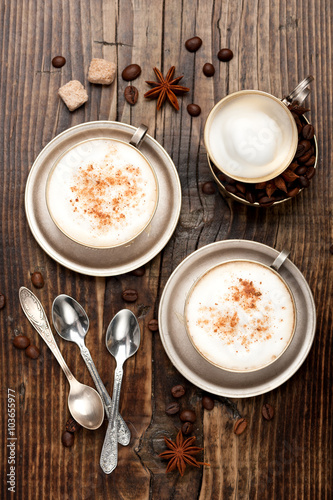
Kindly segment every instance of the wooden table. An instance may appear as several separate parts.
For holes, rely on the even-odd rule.
[[[304,0],[196,2],[172,0],[149,2],[135,0],[31,1],[3,2],[0,8],[2,53],[1,62],[1,292],[7,296],[7,305],[0,313],[1,335],[1,498],[36,499],[210,499],[332,499],[332,254],[332,178],[331,174],[332,88],[332,10],[329,2]],[[318,327],[309,357],[293,377],[276,390],[262,396],[215,403],[213,411],[202,411],[202,391],[184,379],[168,360],[158,334],[148,330],[148,321],[157,317],[159,299],[170,274],[187,255],[210,242],[240,237],[264,243],[278,249],[291,248],[291,259],[307,278],[316,302]],[[111,119],[135,125],[146,122],[150,133],[164,146],[177,167],[182,187],[182,209],[178,227],[164,250],[145,266],[145,276],[123,275],[106,279],[89,277],[68,270],[49,258],[35,241],[29,229],[24,210],[24,191],[28,172],[40,150],[57,134],[81,122]],[[319,144],[318,172],[310,187],[288,203],[270,209],[252,210],[217,194],[209,196],[202,193],[202,184],[211,179],[203,143],[203,127],[209,111],[220,98],[236,90],[254,88],[284,96],[309,73],[316,77],[308,101]],[[129,306],[139,318],[143,340],[137,355],[126,363],[120,409],[130,428],[133,437],[128,448],[120,447],[118,469],[110,476],[104,475],[98,464],[107,422],[97,431],[78,430],[73,448],[65,448],[60,441],[69,415],[67,405],[68,384],[55,359],[26,319],[19,305],[18,290],[21,285],[31,288],[30,273],[40,270],[45,278],[45,288],[35,291],[49,315],[53,298],[61,292],[74,296],[87,310],[91,324],[87,342],[106,387],[111,391],[114,363],[104,347],[105,328],[118,309]],[[188,468],[183,478],[176,472],[165,475],[166,462],[156,456],[164,449],[163,434],[175,438],[180,418],[165,415],[165,404],[173,400],[169,389],[180,382],[187,389],[180,405],[195,409],[197,416],[194,431],[198,445],[205,449],[201,459],[211,464],[210,468]],[[144,100],[145,80],[153,80],[153,65],[165,72],[173,65],[191,90],[181,101],[181,110],[177,113],[168,105],[157,113],[155,102]],[[7,490],[8,455],[7,389],[16,393],[15,496]],[[102,57],[118,63],[118,80],[109,88],[87,83],[87,70],[92,57]],[[88,88],[89,102],[71,114],[57,96],[58,87],[72,79],[78,79]],[[122,97],[126,84],[121,77],[122,68],[134,62],[142,66],[142,74],[135,83],[140,93],[139,102],[131,108]],[[93,384],[75,346],[57,338],[61,351],[80,382]],[[41,356],[35,362],[13,347],[12,340],[17,333],[24,333],[40,348]],[[233,433],[235,409],[248,420],[248,429],[239,437]],[[185,51],[184,41],[198,34],[204,43],[196,55]],[[137,288],[140,297],[134,305],[124,304],[120,293],[126,288]],[[216,55],[221,47],[231,47],[235,56],[229,64],[218,62]],[[272,404],[276,411],[273,421],[264,421],[260,413],[264,402]],[[192,120],[185,108],[190,101],[200,104],[203,113]],[[217,71],[212,79],[201,73],[204,62],[213,62]],[[62,69],[53,68],[51,58],[62,53],[68,61]]]

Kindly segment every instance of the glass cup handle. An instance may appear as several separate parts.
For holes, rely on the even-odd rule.
[[[294,104],[299,105],[304,101],[309,94],[310,90],[308,86],[314,79],[313,75],[309,75],[297,85],[293,91],[287,96],[282,99],[282,102],[286,105]]]
[[[148,130],[148,128],[146,125],[142,124],[141,124],[134,133],[129,143],[138,149]]]
[[[290,253],[290,251],[286,249],[283,249],[279,254],[271,265],[270,267],[274,270],[278,272],[280,268],[288,257]]]

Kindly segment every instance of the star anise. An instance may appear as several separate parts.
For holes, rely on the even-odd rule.
[[[183,75],[174,79],[173,78],[175,67],[176,66],[172,66],[168,71],[166,77],[164,78],[161,72],[157,67],[153,68],[157,78],[158,82],[150,81],[145,82],[153,88],[143,95],[147,98],[158,99],[157,104],[157,111],[161,108],[167,97],[172,106],[177,110],[179,110],[179,106],[178,101],[176,96],[184,94],[190,90],[189,88],[178,85],[179,81],[183,78]]]
[[[166,444],[169,449],[159,454],[159,457],[169,459],[169,462],[166,471],[166,473],[173,471],[178,466],[179,473],[183,476],[186,468],[186,464],[192,465],[198,468],[200,465],[204,465],[211,466],[207,463],[199,462],[192,456],[197,454],[204,449],[197,447],[191,445],[197,437],[193,436],[184,440],[181,430],[178,431],[175,443],[166,437],[164,437]]]

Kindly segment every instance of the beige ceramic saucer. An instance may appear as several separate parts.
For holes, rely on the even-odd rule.
[[[274,389],[289,379],[299,368],[304,361],[310,349],[314,338],[316,323],[315,305],[311,291],[303,275],[288,258],[278,272],[288,285],[294,297],[297,314],[297,323],[294,336],[289,346],[279,359],[270,365],[255,372],[241,373],[230,372],[217,367],[205,360],[193,346],[187,335],[183,316],[185,301],[189,290],[195,281],[208,269],[224,261],[236,259],[243,259],[256,261],[270,266],[278,255],[278,251],[270,247],[256,242],[244,240],[226,240],[211,244],[201,248],[190,255],[177,267],[169,279],[164,289],[159,306],[159,329],[162,342],[167,354],[174,365],[183,375],[194,384],[208,392],[228,397],[250,397],[262,394]]]
[[[52,220],[47,209],[45,192],[48,175],[57,158],[64,152],[76,144],[90,138],[106,137],[129,142],[136,128],[126,124],[108,121],[95,121],[81,124],[65,131],[56,137],[44,148],[35,161],[30,171],[25,190],[25,208],[28,222],[35,239],[47,254],[59,263],[70,269],[83,274],[95,276],[110,276],[122,274],[138,268],[148,262],[160,252],[168,242],[174,231],[178,221],[181,205],[181,190],[179,178],[174,164],[169,156],[159,143],[147,134],[139,149],[151,163],[155,171],[158,182],[160,195],[155,214],[151,222],[143,232],[129,244],[110,249],[95,249],[86,247],[75,242],[64,235],[57,227]]]

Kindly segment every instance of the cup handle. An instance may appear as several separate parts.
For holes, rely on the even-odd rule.
[[[282,99],[282,102],[287,106],[291,104],[293,104],[300,105],[306,98],[309,94],[310,90],[308,86],[314,79],[313,75],[309,75],[297,85],[293,91],[288,95]]]
[[[288,257],[290,253],[290,251],[285,249],[283,249],[279,254],[271,265],[270,267],[274,270],[278,272],[280,268]]]
[[[134,133],[129,143],[138,149],[148,130],[148,128],[146,125],[142,124],[141,124]]]

